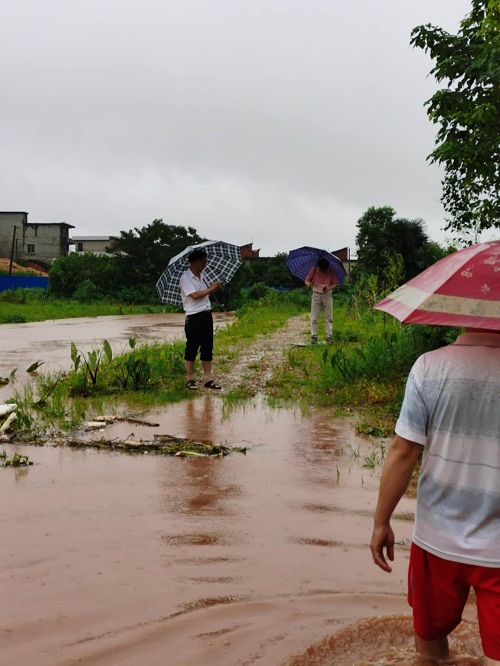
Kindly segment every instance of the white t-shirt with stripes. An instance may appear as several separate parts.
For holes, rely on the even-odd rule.
[[[422,355],[415,363],[408,378],[404,401],[395,430],[399,436],[425,446],[419,479],[417,503],[413,540],[420,547],[442,558],[454,561],[491,567],[500,567],[500,334],[485,332],[468,332],[459,336],[454,344]]]

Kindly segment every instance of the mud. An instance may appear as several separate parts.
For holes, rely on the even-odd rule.
[[[2,603],[0,607],[0,665],[68,666],[78,664],[93,666],[208,666],[281,665],[296,666],[418,664],[412,643],[410,618],[406,600],[406,575],[415,499],[403,498],[394,523],[397,545],[393,574],[386,574],[372,564],[368,544],[380,470],[363,467],[366,458],[381,442],[357,436],[353,420],[335,420],[328,409],[312,410],[307,416],[295,410],[270,409],[259,400],[228,413],[222,410],[221,396],[205,393],[177,405],[141,414],[143,421],[157,424],[154,432],[230,446],[246,446],[247,454],[192,459],[144,454],[127,455],[92,449],[74,450],[64,447],[4,446],[8,454],[28,454],[34,465],[24,469],[0,469],[0,543]],[[451,640],[453,662],[458,665],[479,664],[480,646],[472,600],[464,623]],[[152,426],[117,421],[87,435],[95,439],[152,439]]]

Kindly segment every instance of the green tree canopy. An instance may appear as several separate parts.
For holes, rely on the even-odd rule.
[[[358,250],[357,266],[353,274],[354,280],[363,275],[375,275],[383,281],[389,269],[392,262],[397,256],[401,257],[403,264],[403,281],[409,280],[445,254],[436,243],[430,242],[426,232],[423,220],[419,219],[410,220],[403,218],[395,218],[396,213],[393,208],[386,206],[377,208],[373,207],[369,208],[357,222],[358,232],[356,238]]]
[[[64,298],[72,298],[80,286],[86,282],[91,282],[100,293],[107,296],[116,297],[122,286],[122,280],[114,257],[104,255],[100,256],[90,253],[70,253],[69,255],[60,257],[53,262],[49,270],[49,291],[56,296]]]
[[[442,203],[450,217],[446,229],[460,232],[477,231],[500,226],[500,0],[472,0],[472,10],[461,23],[458,33],[454,35],[429,24],[416,27],[412,32],[411,44],[428,52],[435,63],[431,72],[439,83],[445,82],[447,87],[436,92],[427,103],[429,119],[440,126],[436,139],[436,147],[429,157],[431,161],[444,165],[444,171]]]
[[[123,275],[124,283],[129,286],[140,284],[150,285],[154,290],[154,285],[165,269],[170,259],[188,246],[200,243],[206,240],[198,235],[195,228],[175,225],[167,225],[160,219],[156,219],[150,224],[140,229],[136,228],[128,231],[121,231],[119,237],[113,237],[110,242],[109,252],[115,255],[120,265],[120,271]]]

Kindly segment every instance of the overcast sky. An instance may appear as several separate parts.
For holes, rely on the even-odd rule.
[[[428,22],[455,33],[471,5],[466,0],[243,0],[0,0],[0,211],[28,211],[30,222],[66,222],[75,226],[71,235],[115,235],[161,218],[167,223],[194,227],[201,236],[242,245],[251,241],[264,257],[307,244],[334,250],[348,245],[355,251],[356,222],[369,206],[390,205],[401,217],[425,219],[430,237],[440,243],[450,236],[442,231],[445,215],[440,202],[442,172],[427,162],[437,128],[429,123],[423,103],[436,91],[428,55],[409,46],[411,28]]]

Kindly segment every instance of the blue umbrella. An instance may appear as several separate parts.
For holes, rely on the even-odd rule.
[[[316,267],[319,259],[323,258],[327,260],[330,266],[334,271],[337,277],[338,284],[342,284],[347,276],[343,263],[338,257],[327,251],[322,249],[305,246],[289,251],[286,261],[287,265],[292,274],[300,279],[305,280],[310,270]]]

